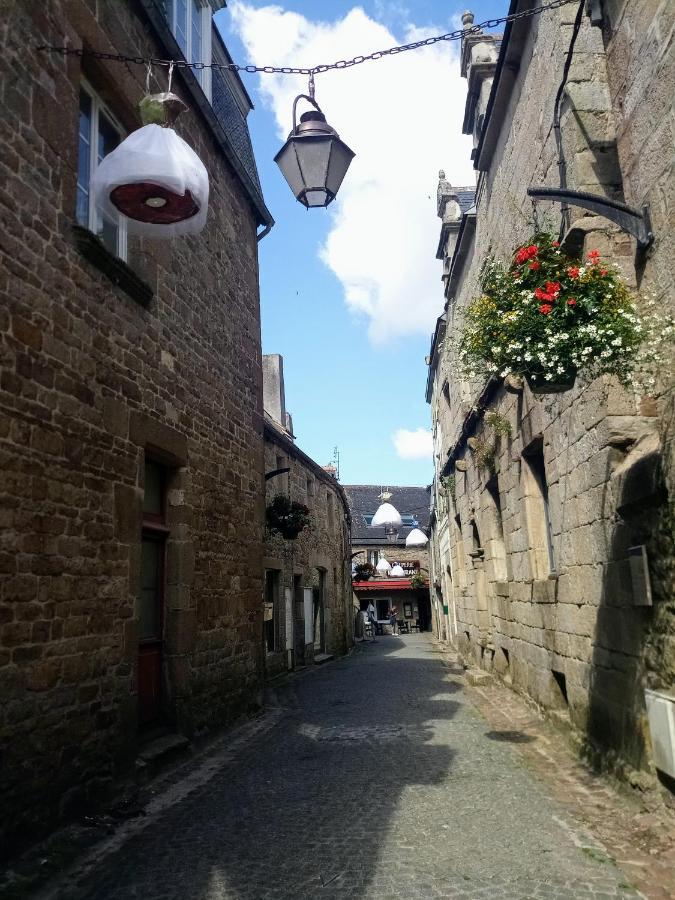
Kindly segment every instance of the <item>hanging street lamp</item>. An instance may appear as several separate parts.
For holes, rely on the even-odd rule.
[[[391,493],[387,491],[383,491],[380,495],[379,499],[383,501],[372,518],[371,527],[384,527],[386,539],[391,542],[395,542],[398,537],[398,530],[402,525],[402,520],[400,514],[393,505],[387,502],[392,497]]]
[[[307,208],[326,207],[334,200],[355,154],[339,137],[337,133],[327,122],[324,114],[314,98],[314,77],[310,74],[309,95],[302,94],[295,98],[293,105],[293,128],[285,144],[274,158],[297,200]],[[297,103],[303,98],[315,108],[301,115],[299,125],[297,121]]]
[[[406,538],[406,547],[417,548],[425,547],[428,543],[428,537],[420,528],[413,528]]]

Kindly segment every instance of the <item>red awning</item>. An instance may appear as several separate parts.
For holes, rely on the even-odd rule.
[[[361,581],[353,581],[352,584],[354,591],[373,591],[384,590],[388,591],[395,590],[413,590],[410,578],[397,578],[393,579],[381,579]]]

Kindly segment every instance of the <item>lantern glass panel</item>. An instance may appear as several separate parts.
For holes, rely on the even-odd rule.
[[[297,156],[295,143],[293,140],[289,140],[275,157],[275,159],[284,177],[296,198],[299,198],[304,188],[302,176]]]
[[[328,196],[325,190],[313,190],[311,191],[307,191],[305,195],[305,202],[308,207],[320,207],[327,206]]]
[[[298,140],[296,144],[296,151],[302,174],[305,189],[316,189],[325,187],[331,153],[332,137],[307,137]]]
[[[326,184],[327,189],[332,195],[336,195],[342,183],[354,155],[350,148],[339,139],[334,139],[333,144]]]

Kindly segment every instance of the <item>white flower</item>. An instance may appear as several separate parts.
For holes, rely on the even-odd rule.
[[[618,337],[611,341],[611,345],[613,346],[620,347],[622,344],[622,338]]]

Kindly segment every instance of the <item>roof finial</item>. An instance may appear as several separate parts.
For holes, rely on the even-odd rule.
[[[462,18],[462,23],[465,28],[468,28],[472,26],[475,18],[473,13],[468,10],[463,13]]]
[[[442,168],[440,171],[439,169],[439,180],[445,180],[446,177],[445,172]]]

